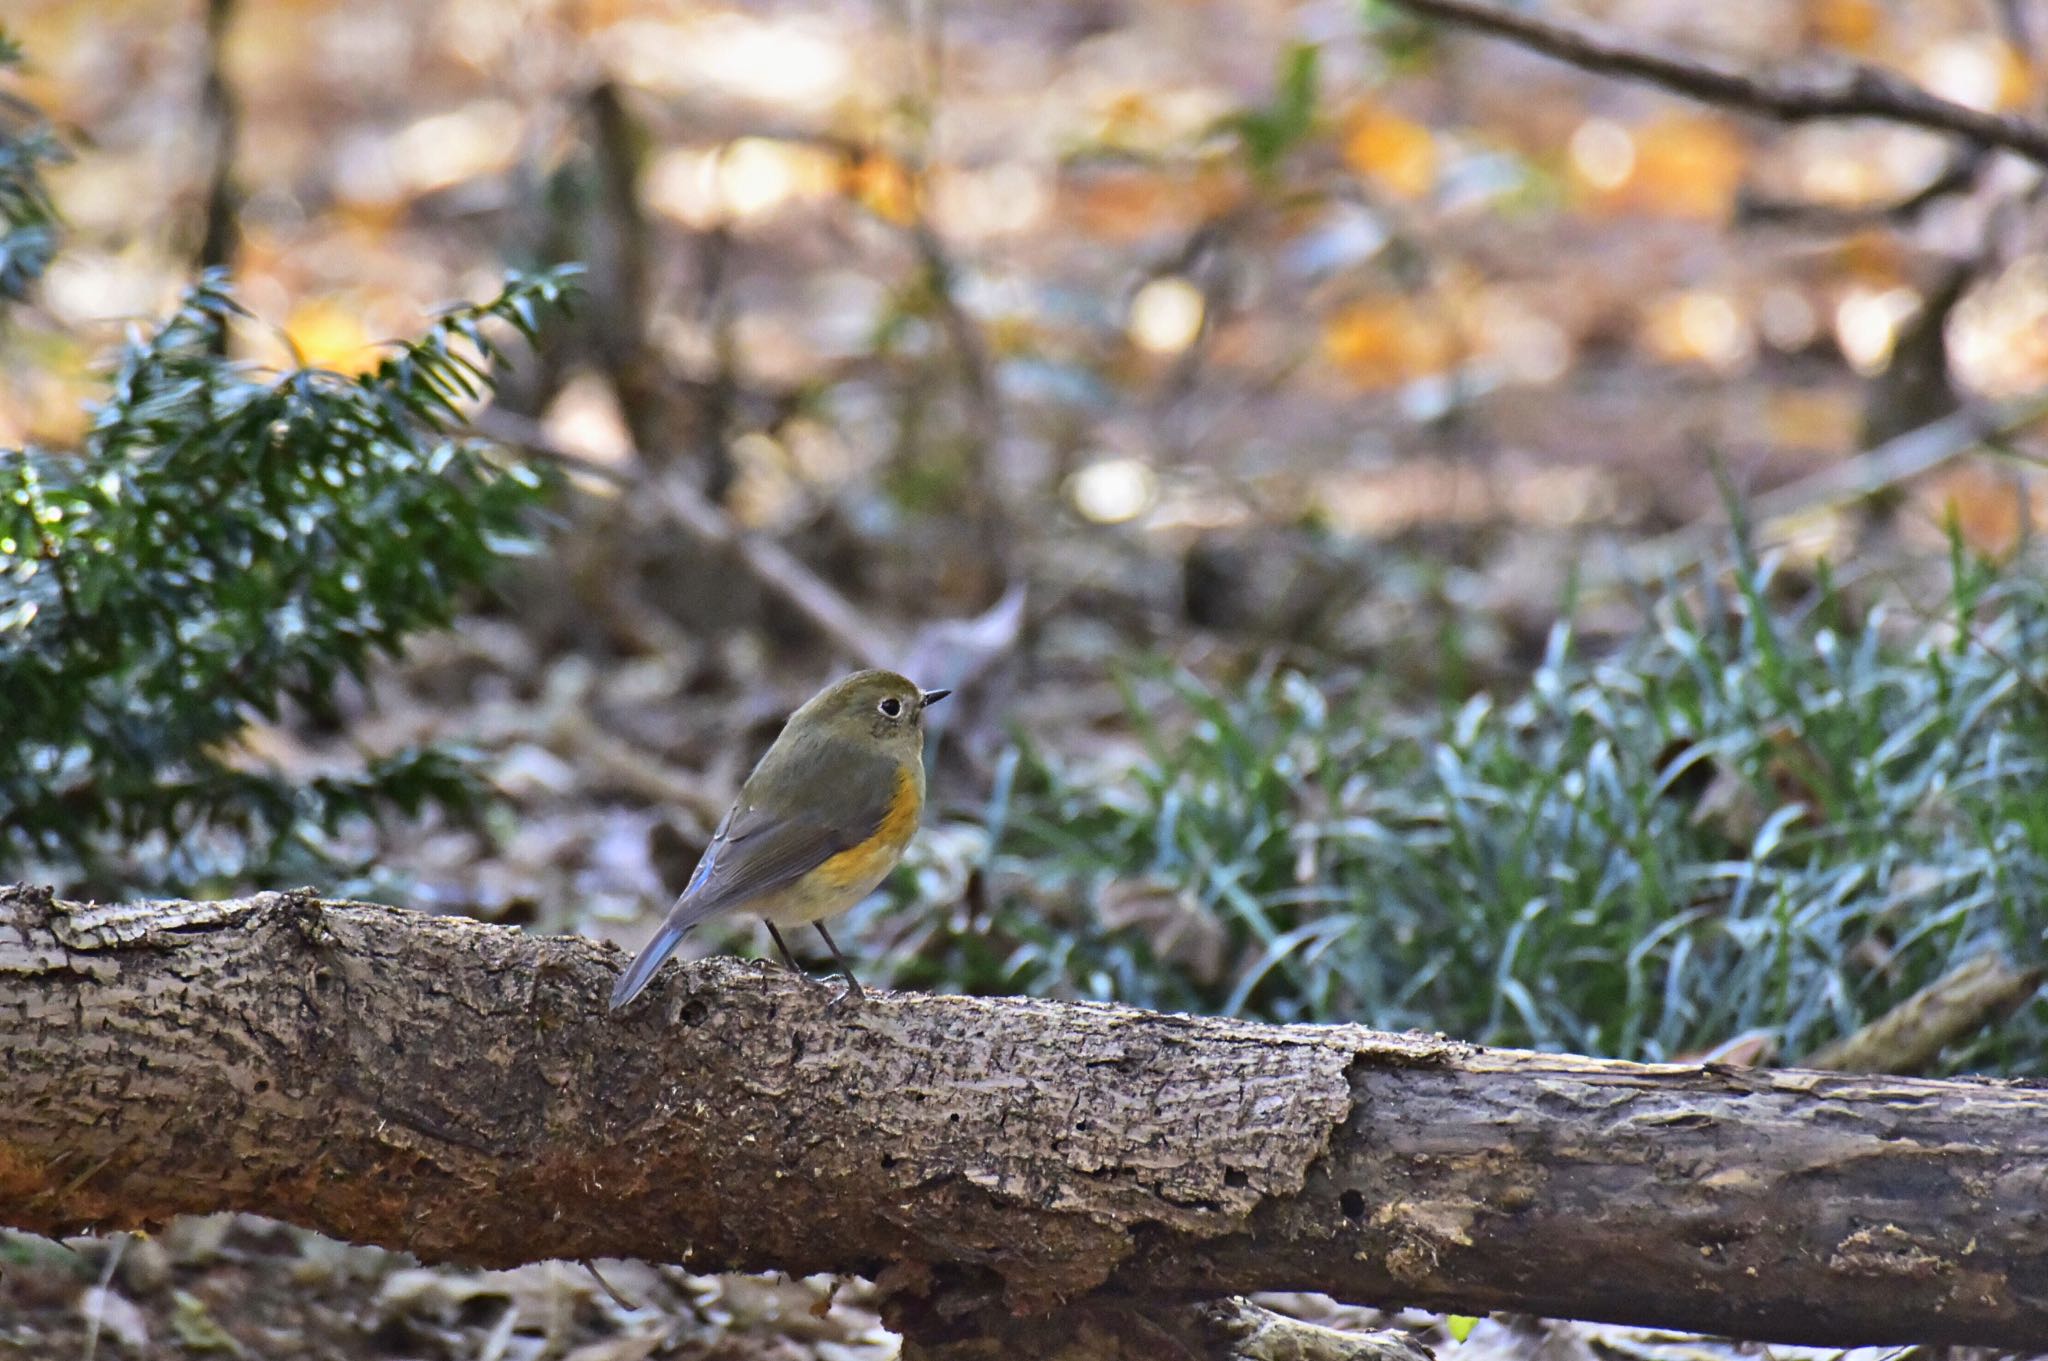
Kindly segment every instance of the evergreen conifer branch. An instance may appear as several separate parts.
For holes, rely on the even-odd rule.
[[[57,247],[58,217],[41,176],[42,169],[63,159],[63,150],[37,108],[0,88],[0,305],[20,301],[47,266]],[[4,30],[0,30],[0,75],[22,63],[22,51]]]

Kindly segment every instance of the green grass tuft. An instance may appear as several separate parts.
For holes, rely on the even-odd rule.
[[[1116,998],[1155,1007],[1435,1029],[1477,1041],[1657,1060],[1702,1051],[1750,1030],[1769,1031],[1788,1060],[1869,1020],[1976,952],[1998,947],[2024,963],[2041,959],[2048,925],[2048,708],[2039,658],[2048,635],[2048,585],[2028,575],[1996,573],[1957,554],[1950,595],[1934,619],[1856,608],[1826,580],[1803,609],[1776,608],[1771,571],[1744,560],[1731,593],[1671,594],[1641,638],[1616,656],[1584,658],[1561,626],[1523,696],[1504,703],[1482,696],[1419,726],[1380,720],[1367,698],[1338,700],[1291,672],[1223,692],[1183,674],[1168,679],[1186,717],[1168,733],[1147,706],[1131,705],[1147,753],[1125,777],[1104,783],[1029,748],[1015,751],[997,795],[986,907],[936,922],[899,957],[899,976],[918,985]],[[2048,1007],[2040,1002],[1948,1059],[1956,1066],[2031,1073],[2047,1069]]]

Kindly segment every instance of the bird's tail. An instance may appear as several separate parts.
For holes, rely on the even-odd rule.
[[[679,945],[686,934],[697,923],[693,920],[679,921],[672,915],[642,950],[618,981],[611,994],[609,1009],[616,1012],[640,993]]]

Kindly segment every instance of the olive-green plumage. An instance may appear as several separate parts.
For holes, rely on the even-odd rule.
[[[795,712],[745,783],[664,924],[621,978],[612,995],[611,1008],[621,1008],[644,988],[690,928],[725,911],[745,909],[763,917],[787,957],[777,925],[813,924],[832,946],[822,920],[847,910],[871,892],[897,863],[916,829],[924,798],[922,712],[949,692],[924,692],[905,678],[884,670],[857,672],[825,689]]]

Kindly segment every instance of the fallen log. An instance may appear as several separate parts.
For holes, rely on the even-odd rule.
[[[889,1291],[893,1318],[928,1355],[973,1334],[1273,1290],[1320,1290],[1355,1302],[1475,1313],[1508,1310],[1833,1346],[1924,1341],[2048,1351],[2048,1088],[2021,1081],[1937,1081],[1691,1065],[1648,1066],[1509,1051],[1349,1027],[1285,1027],[1030,1000],[886,994],[838,1006],[777,968],[718,958],[665,972],[641,1003],[608,1017],[603,1004],[624,955],[613,946],[292,893],[228,901],[82,905],[19,887],[0,896],[0,1223],[50,1235],[152,1225],[178,1213],[240,1209],[435,1259],[495,1266],[545,1258],[643,1257],[709,1268],[867,1274]]]

